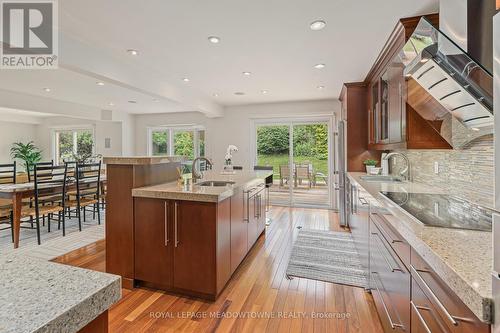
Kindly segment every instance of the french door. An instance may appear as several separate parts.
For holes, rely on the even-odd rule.
[[[331,139],[332,118],[315,118],[313,119],[305,119],[261,120],[255,121],[255,139],[254,160],[256,165],[273,167],[273,185],[270,189],[270,204],[277,205],[299,207],[313,207],[332,208],[333,199],[332,184],[332,165],[333,159]]]

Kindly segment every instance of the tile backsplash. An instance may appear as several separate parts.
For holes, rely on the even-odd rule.
[[[493,136],[489,135],[475,140],[462,149],[452,150],[410,150],[400,151],[407,155],[411,163],[411,169],[413,181],[439,187],[445,189],[450,194],[458,196],[480,205],[488,207],[494,207],[494,157]],[[391,164],[392,173],[397,173],[403,165],[401,158],[393,158],[395,165]],[[439,163],[439,174],[435,173],[435,162]]]

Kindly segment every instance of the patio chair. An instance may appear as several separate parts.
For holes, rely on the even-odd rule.
[[[299,186],[297,185],[302,185],[302,180],[307,180],[309,189],[312,187],[313,179],[313,173],[309,164],[299,164],[301,165],[296,165],[295,172],[295,187]]]
[[[284,185],[284,184],[288,184],[288,183],[290,179],[290,167],[287,165],[280,165],[279,168],[280,186],[280,187]]]

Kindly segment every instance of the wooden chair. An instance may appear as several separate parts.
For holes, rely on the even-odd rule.
[[[302,180],[307,180],[309,189],[311,189],[313,181],[314,181],[313,173],[311,169],[309,164],[299,164],[301,165],[296,165],[295,170],[295,187],[299,186],[297,185],[302,185]]]
[[[81,214],[83,209],[83,221],[86,221],[86,207],[93,205],[93,218],[97,213],[98,224],[101,224],[100,213],[100,200],[101,190],[100,186],[101,166],[100,160],[98,163],[80,164],[76,164],[76,187],[77,187],[75,199],[67,202],[67,207],[76,210],[79,223],[79,230],[82,231],[82,219]]]
[[[14,240],[13,229],[12,227],[13,223],[12,205],[9,201],[3,199],[0,203],[0,225],[6,225],[0,229],[1,230],[5,230],[10,229],[12,241]],[[16,184],[16,162],[15,162],[11,164],[0,164],[0,184]]]
[[[36,164],[34,168],[34,184],[35,190],[34,205],[22,209],[21,214],[23,218],[28,217],[34,219],[36,225],[38,245],[41,245],[40,228],[40,217],[48,215],[48,232],[51,232],[51,221],[53,214],[58,213],[58,228],[59,230],[62,222],[63,236],[65,236],[65,217],[64,210],[66,197],[67,165],[61,166],[52,166]]]
[[[286,183],[287,185],[288,183],[289,182],[291,173],[290,174],[290,169],[289,165],[280,165],[279,168],[280,186],[282,186]]]

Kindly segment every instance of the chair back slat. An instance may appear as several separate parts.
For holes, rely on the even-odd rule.
[[[36,166],[45,167],[43,166],[51,167],[54,165],[54,161],[52,159],[51,161],[45,162],[39,162],[34,165],[33,165],[33,169]],[[31,165],[28,165],[27,168],[28,182],[30,182],[35,181],[31,178],[33,178],[31,167],[32,167]]]
[[[15,184],[16,182],[16,163],[14,160],[14,163],[10,164],[0,164],[0,184]]]
[[[35,209],[38,218],[39,207],[48,203],[64,207],[65,203],[67,174],[67,165],[61,166],[48,166],[45,164],[35,164],[34,169],[35,204]]]
[[[99,200],[100,194],[100,186],[101,166],[101,161],[95,163],[77,163],[76,168],[77,197],[77,201],[84,197],[87,198],[91,197],[94,199]]]

